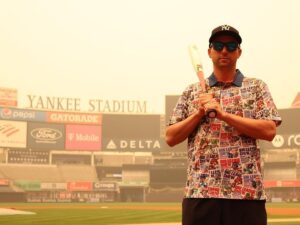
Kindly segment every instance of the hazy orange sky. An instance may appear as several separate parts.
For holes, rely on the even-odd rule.
[[[242,47],[243,53],[237,67],[247,76],[260,78],[268,84],[278,108],[285,108],[289,107],[300,88],[300,65],[299,61],[300,45],[300,0],[254,0],[250,1],[230,0],[226,1],[220,0],[211,1],[193,0],[97,0],[8,0],[1,0],[0,5],[0,67],[1,87],[17,88],[19,97],[19,107],[29,106],[25,95],[53,96],[86,99],[147,100],[149,113],[164,113],[164,103],[165,95],[180,94],[189,83],[197,82],[188,54],[187,47],[190,43],[196,43],[201,50],[206,76],[212,72],[211,63],[207,55],[208,39],[212,28],[222,24],[230,24],[239,30],[243,39]]]

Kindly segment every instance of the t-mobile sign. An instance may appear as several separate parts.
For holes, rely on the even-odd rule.
[[[83,125],[66,125],[66,146],[65,144],[66,149],[71,150],[87,150],[91,151],[100,150],[101,148],[101,136],[102,131],[101,126]]]

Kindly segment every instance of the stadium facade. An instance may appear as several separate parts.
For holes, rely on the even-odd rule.
[[[166,110],[164,115],[154,114],[122,114],[45,111],[6,106],[0,107],[0,201],[55,202],[93,202],[116,201],[181,201],[186,175],[186,142],[171,148],[164,142],[165,125],[177,100],[178,96],[166,96]],[[282,126],[278,127],[278,133],[273,142],[261,142],[263,165],[265,184],[270,201],[300,201],[300,125],[298,121],[300,117],[300,108],[279,110],[283,120]]]

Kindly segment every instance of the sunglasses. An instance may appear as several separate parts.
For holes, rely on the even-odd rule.
[[[212,42],[210,46],[211,48],[212,46],[214,50],[218,51],[222,51],[225,46],[227,50],[227,51],[232,52],[236,50],[239,46],[240,45],[236,42],[225,42],[227,43],[221,42]]]

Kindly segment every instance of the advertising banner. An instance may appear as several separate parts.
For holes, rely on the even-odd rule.
[[[18,109],[12,108],[4,108],[0,107],[0,119],[9,120],[29,121],[45,122],[46,120],[46,112],[37,111],[33,110]]]
[[[265,183],[264,184],[265,188],[280,187],[300,187],[300,180],[267,180],[263,182]]]
[[[92,191],[93,189],[93,183],[91,182],[68,182],[67,185],[67,190],[70,191]]]
[[[113,150],[122,151],[134,151],[159,152],[164,144],[164,139],[160,138],[156,139],[132,139],[126,138],[120,139],[111,137],[113,138],[109,139],[106,138],[104,139],[103,140],[102,150],[113,151]]]
[[[14,182],[15,185],[21,188],[26,191],[39,191],[40,189],[40,182],[38,181],[26,181],[18,180]]]
[[[300,116],[300,108],[290,108],[288,109],[284,109],[278,110],[283,122],[282,123],[277,129],[276,135],[272,142],[264,141],[260,141],[260,145],[262,149],[274,149],[299,148],[300,146],[300,129],[299,122],[296,122],[299,120]]]
[[[117,191],[118,189],[118,187],[117,182],[95,182],[94,181],[93,186],[94,191]]]
[[[37,123],[29,122],[28,125],[28,133],[27,138],[28,147],[34,149],[53,149],[57,150],[64,149],[65,139],[65,132],[64,125],[57,124],[43,123]]]
[[[17,107],[17,100],[18,98],[17,93],[17,89],[10,88],[6,88],[0,87],[0,106],[13,107]]]
[[[67,150],[83,150],[94,151],[101,150],[101,142],[102,130],[101,126],[81,125],[66,125],[66,141],[65,146]]]
[[[0,120],[0,147],[8,147],[25,148],[26,146],[27,122],[18,122],[12,121]]]
[[[48,112],[47,115],[47,120],[48,122],[57,123],[82,124],[101,125],[102,123],[102,115],[100,114],[80,113],[59,112]]]
[[[287,134],[277,134],[272,141],[273,142],[261,141],[260,144],[264,149],[287,149],[300,148],[300,131],[299,133]]]
[[[41,190],[67,190],[67,183],[41,183]]]
[[[114,150],[133,151],[154,151],[158,152],[162,149],[163,139],[161,136],[161,115],[157,114],[147,115],[124,115],[104,114],[103,117],[102,134],[103,132],[102,141],[102,150],[106,150],[110,151]]]

